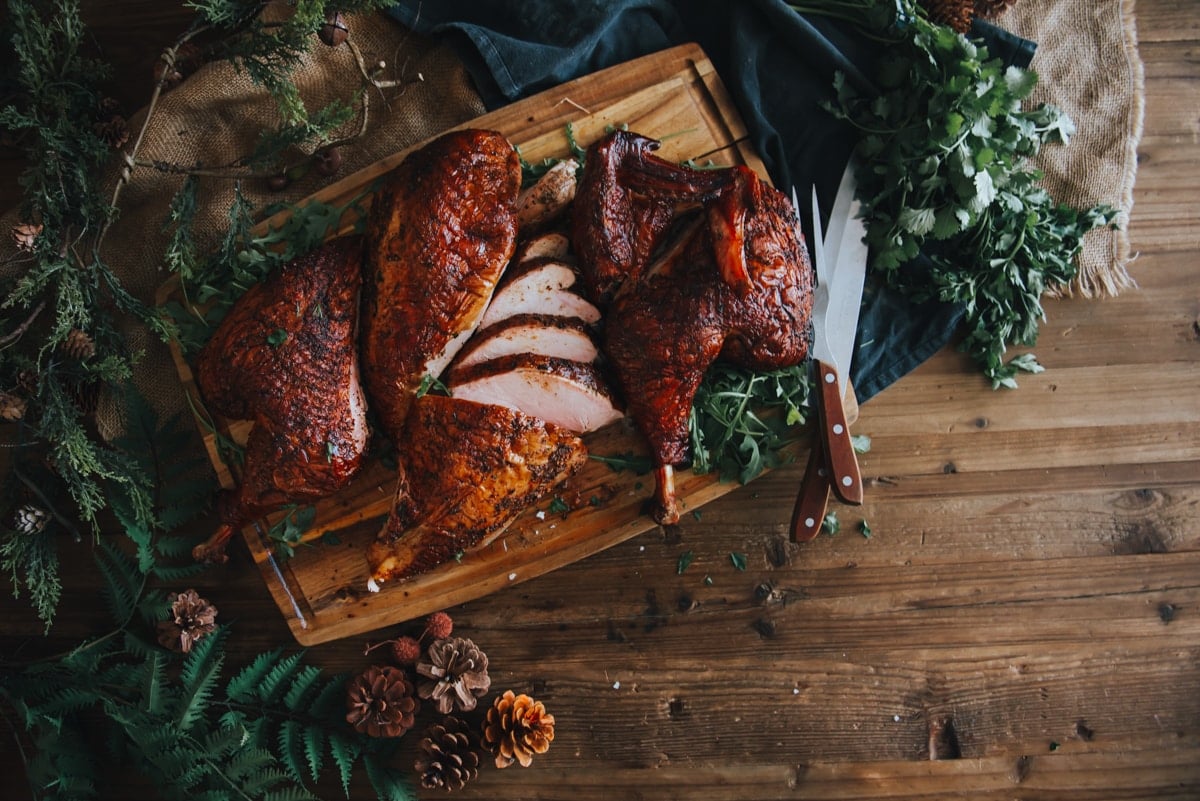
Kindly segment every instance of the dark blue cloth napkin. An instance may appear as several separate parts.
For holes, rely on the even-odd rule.
[[[446,38],[462,57],[488,107],[495,108],[588,73],[679,44],[696,41],[708,55],[739,108],[755,146],[777,186],[787,189],[795,183],[803,205],[808,203],[808,185],[816,183],[822,208],[828,210],[856,139],[854,132],[822,110],[819,102],[833,98],[832,81],[837,70],[866,90],[880,47],[824,16],[803,17],[778,0],[439,0],[399,0],[388,13],[419,33]],[[917,305],[889,289],[868,280],[850,376],[862,403],[917,366],[950,341],[963,312],[960,306],[933,302]],[[976,33],[986,39],[994,56],[1027,67],[1034,45],[997,28],[977,23]]]

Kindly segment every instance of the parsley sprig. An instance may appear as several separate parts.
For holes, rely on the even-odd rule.
[[[1075,262],[1085,233],[1114,221],[1115,210],[1105,204],[1079,210],[1057,202],[1038,183],[1043,175],[1028,162],[1045,143],[1067,143],[1076,129],[1067,115],[1049,103],[1030,110],[1021,107],[1038,81],[1036,74],[992,59],[984,46],[924,18],[909,0],[865,4],[897,7],[903,25],[891,29],[905,35],[891,45],[881,63],[878,94],[867,94],[839,76],[835,83],[837,101],[826,108],[860,130],[858,181],[875,272],[916,302],[934,298],[964,305],[966,334],[961,346],[982,368],[995,387],[1015,387],[1018,370],[1039,369],[1030,355],[1005,362],[1008,344],[1034,345],[1044,313],[1040,298],[1047,289],[1070,281],[1078,271]],[[863,13],[863,25],[875,23]]]

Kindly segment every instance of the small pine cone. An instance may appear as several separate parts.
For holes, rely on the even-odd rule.
[[[13,528],[18,534],[31,535],[41,532],[46,526],[51,518],[49,512],[42,508],[32,504],[24,504],[15,511],[13,521]]]
[[[159,622],[157,631],[159,643],[171,650],[188,653],[195,642],[215,630],[215,618],[218,613],[217,608],[199,595],[193,588],[177,594],[172,605],[169,619]]]
[[[373,737],[400,737],[413,727],[420,704],[414,693],[414,686],[402,669],[390,666],[370,666],[348,683],[346,696],[347,710],[346,720],[358,731]]]
[[[960,33],[966,33],[970,28],[974,13],[974,0],[921,0],[921,4],[925,9],[930,19],[937,23],[945,25]]]
[[[458,790],[478,775],[479,755],[474,746],[474,737],[467,724],[459,718],[448,716],[439,724],[432,725],[426,729],[419,745],[420,751],[415,761],[415,770],[419,774],[421,785],[428,789],[443,788],[448,791]]]
[[[1013,5],[1014,0],[974,0],[974,13],[975,17],[983,19],[996,19],[1006,10]]]
[[[94,341],[87,333],[80,329],[74,328],[69,333],[60,346],[64,354],[79,361],[85,361],[95,355],[96,347]]]
[[[507,690],[502,696],[495,699],[492,707],[488,709],[483,726],[483,745],[494,755],[496,768],[506,768],[518,761],[525,768],[530,765],[534,754],[546,753],[554,736],[554,717],[546,712],[544,705],[523,694],[517,695]]]
[[[11,230],[12,236],[15,244],[18,249],[23,251],[30,252],[34,250],[36,241],[43,229],[43,225],[30,223],[22,223],[14,226]]]
[[[96,122],[93,126],[93,131],[113,149],[120,149],[129,141],[130,135],[126,120],[120,116],[114,116],[106,120]]]
[[[0,391],[0,420],[8,422],[15,422],[23,419],[27,409],[27,402],[25,398],[14,394]]]
[[[468,712],[477,706],[477,697],[486,693],[490,687],[491,681],[488,672],[488,657],[468,638],[448,638],[435,641],[429,647],[427,653],[429,662],[418,662],[417,673],[428,678],[419,683],[418,693],[422,699],[433,699],[439,712],[446,714],[452,712],[455,707]]]
[[[39,376],[34,370],[22,370],[16,375],[17,387],[27,395],[31,395],[36,394],[38,387]]]

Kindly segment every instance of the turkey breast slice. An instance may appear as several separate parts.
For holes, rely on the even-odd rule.
[[[446,383],[453,397],[504,406],[581,434],[596,430],[624,416],[609,387],[594,365],[559,358],[529,354],[518,354],[500,357],[449,372]]]
[[[561,215],[576,195],[578,162],[573,159],[567,159],[557,163],[546,172],[531,186],[520,194],[517,203],[518,227],[522,229],[543,225]]]
[[[571,250],[569,238],[565,234],[558,232],[546,232],[535,236],[519,243],[513,262],[516,264],[539,258],[549,258],[561,261],[568,261],[571,257]]]
[[[539,259],[506,280],[493,296],[480,322],[480,328],[486,328],[501,320],[519,314],[540,314],[564,317],[576,317],[590,324],[600,320],[600,311],[585,299],[570,290],[578,278],[577,274],[568,264],[548,259]]]
[[[586,363],[594,361],[599,353],[596,341],[584,322],[578,318],[537,314],[519,314],[501,320],[489,327],[478,331],[458,355],[452,367],[461,368],[503,356],[525,353],[555,357]]]

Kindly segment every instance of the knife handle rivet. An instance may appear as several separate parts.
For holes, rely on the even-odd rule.
[[[827,373],[823,376],[826,383],[832,383],[836,380],[836,376],[832,373]]]
[[[851,476],[847,475],[841,479],[843,486],[849,487],[853,484],[853,480]]]
[[[841,424],[835,424],[832,429],[835,434],[840,435],[843,433],[844,429]]]
[[[805,526],[808,528],[812,528],[815,524],[815,519],[811,517],[805,518]]]

